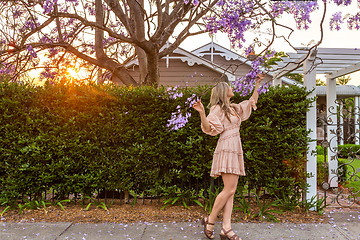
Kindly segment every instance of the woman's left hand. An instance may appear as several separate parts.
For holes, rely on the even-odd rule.
[[[198,100],[198,101],[193,104],[193,108],[199,112],[200,113],[206,112],[205,111],[204,107],[201,101],[201,99]]]

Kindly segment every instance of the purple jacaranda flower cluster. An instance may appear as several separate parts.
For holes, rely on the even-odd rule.
[[[272,83],[268,82],[264,84],[259,87],[258,92],[260,94],[261,94],[265,93],[269,91],[269,88],[271,84]]]
[[[333,2],[337,4],[339,6],[343,5],[346,6],[350,5],[352,1],[353,0],[333,0]]]
[[[221,9],[219,13],[215,16],[209,17],[204,18],[207,23],[207,29],[213,34],[220,30],[227,33],[231,41],[233,47],[237,47],[241,48],[244,41],[245,43],[244,33],[250,29],[254,27],[254,24],[249,16],[254,10],[255,5],[255,1],[243,0],[232,0],[228,1],[221,1],[216,4]]]
[[[187,3],[192,2],[193,4],[193,5],[197,6],[199,4],[199,0],[191,0],[193,1],[189,0],[184,0],[185,4],[189,4]]]
[[[249,47],[245,49],[245,54],[247,57],[250,53],[254,52],[254,50],[253,46],[249,46]]]
[[[310,14],[319,8],[317,1],[276,1],[272,6],[272,13],[274,17],[278,17],[278,16],[283,14],[285,11],[293,14],[298,29],[308,29],[311,22],[310,18]]]
[[[261,74],[262,72],[260,69],[261,65],[264,65],[266,61],[270,58],[274,56],[275,52],[273,51],[267,51],[265,55],[259,57],[252,62],[252,69],[247,73],[245,77],[238,78],[232,83],[233,91],[237,93],[240,93],[241,96],[246,96],[250,94],[253,91],[258,74]],[[260,94],[267,92],[270,85],[270,83],[266,83],[259,87],[258,92]]]
[[[20,30],[22,32],[31,31],[35,29],[39,24],[37,21],[39,20],[36,18],[29,18],[25,23]]]
[[[273,57],[274,57],[276,53],[277,52],[273,50],[270,50],[266,51],[266,52],[264,56],[264,60],[268,60]]]
[[[274,18],[278,17],[284,13],[286,11],[292,8],[293,4],[292,2],[288,1],[277,1],[276,3],[275,1],[271,7],[271,12]]]
[[[180,97],[183,97],[183,93],[181,92],[176,92],[171,95],[170,96],[171,98],[176,99]]]
[[[90,15],[95,16],[96,14],[95,7],[95,3],[93,2],[91,3],[86,3],[84,7],[86,9],[89,11]]]
[[[341,12],[337,12],[333,14],[331,19],[330,20],[329,25],[330,23],[330,29],[332,30],[337,29],[335,30],[339,30],[341,29],[340,24],[343,23],[342,18],[342,14]]]
[[[105,46],[110,45],[115,42],[117,41],[117,39],[113,37],[107,37],[109,38],[105,38],[103,41],[103,45]]]
[[[247,73],[245,77],[238,78],[232,83],[233,91],[237,93],[240,93],[240,96],[246,96],[250,94],[253,90],[255,85],[256,79],[257,74],[258,74],[256,70],[250,70],[248,74]]]
[[[28,51],[31,56],[31,60],[33,58],[37,58],[37,53],[36,53],[31,45],[28,45],[27,48]]]
[[[43,34],[45,35],[41,37],[40,42],[45,43],[52,43],[54,40],[50,38],[48,34]]]
[[[187,99],[185,103],[185,105],[187,108],[191,108],[195,103],[195,102],[199,101],[199,97],[195,94],[192,94],[192,96],[188,98]]]
[[[59,49],[57,48],[49,48],[48,51],[48,57],[53,58],[51,57],[55,57],[59,52]]]
[[[254,83],[252,82],[245,81],[245,77],[240,77],[242,78],[237,78],[232,84],[233,92],[240,93],[241,96],[245,96],[249,94],[249,92],[251,92],[254,86]]]
[[[232,83],[233,91],[237,93],[240,93],[240,96],[246,96],[250,94],[253,90],[255,85],[256,79],[257,78],[252,78],[253,73],[254,72],[247,74],[246,77],[238,78]],[[260,94],[265,93],[269,90],[270,84],[271,83],[265,83],[259,87],[258,92]]]
[[[48,14],[52,12],[54,8],[54,4],[58,3],[57,2],[57,0],[46,0],[44,4],[43,3],[44,14]]]
[[[0,75],[13,75],[15,73],[15,69],[14,65],[6,63],[2,63],[0,66]]]
[[[295,5],[293,12],[294,16],[297,26],[298,29],[307,29],[309,28],[309,24],[313,21],[310,20],[310,13],[320,8],[317,2],[316,1],[312,1],[300,2],[296,1],[294,7]]]
[[[342,12],[338,12],[334,13],[331,18],[329,23],[330,25],[330,29],[333,30],[339,30],[341,29],[341,25],[347,17],[347,24],[349,29],[354,30],[354,29],[359,30],[360,28],[360,13],[354,14],[355,15],[346,14],[344,18]],[[347,6],[351,4],[352,0],[332,0],[333,2],[339,6]],[[358,4],[359,8],[360,6],[360,0],[357,0]]]
[[[177,130],[185,126],[191,116],[191,113],[185,110],[191,108],[195,102],[199,100],[195,93],[191,97],[187,98],[184,105],[184,110],[179,104],[176,108],[176,111],[171,114],[171,118],[168,120],[167,127],[171,130]],[[181,98],[184,96],[181,90],[176,85],[175,87],[167,89],[167,93],[168,93],[170,98],[173,99]]]
[[[14,18],[18,18],[25,12],[17,8],[16,10],[15,8],[14,14]]]
[[[232,43],[233,47],[237,47],[242,48],[243,43],[245,42],[244,33],[251,29],[255,29],[259,27],[261,21],[260,18],[254,16],[268,15],[266,11],[260,10],[267,5],[258,6],[257,1],[245,0],[230,0],[226,1],[220,1],[217,3],[218,11],[216,15],[206,17],[205,20],[207,24],[207,29],[213,34],[220,30],[227,33]],[[311,22],[310,17],[310,13],[318,9],[319,7],[317,1],[275,1],[270,3],[271,10],[270,11],[275,18],[281,15],[285,12],[292,13],[296,22],[297,28],[302,29],[308,29]]]
[[[49,67],[46,67],[40,74],[40,79],[50,79],[48,80],[54,79],[57,75],[58,73],[55,71],[51,71]]]
[[[175,99],[183,97],[183,94],[180,88],[178,87],[180,86],[173,86],[175,87],[171,87],[167,89],[167,92],[169,96],[171,99]]]
[[[348,26],[348,28],[352,30],[353,29],[359,30],[360,28],[360,13],[357,13],[356,15],[349,17],[348,22],[347,20]]]
[[[177,130],[185,126],[188,121],[189,120],[187,119],[191,117],[191,113],[187,112],[183,115],[183,113],[181,113],[181,107],[178,105],[176,110],[178,111],[172,113],[171,117],[168,121],[167,127],[171,129],[169,130]]]

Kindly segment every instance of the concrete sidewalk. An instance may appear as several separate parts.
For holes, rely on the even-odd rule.
[[[187,239],[191,240],[204,239],[208,239],[204,236],[202,227],[199,222],[167,223],[152,223],[118,224],[111,223],[97,224],[54,223],[12,223],[0,222],[0,240],[8,240],[33,239],[60,240],[69,239],[84,240],[123,240],[149,240],[153,239],[164,240],[174,240]],[[243,240],[258,239],[292,239],[296,240],[336,239],[360,239],[360,212],[330,212],[323,217],[329,217],[330,222],[323,224],[309,224],[245,223],[239,223],[233,224],[233,228]],[[215,229],[215,239],[219,239],[220,223],[217,223]]]

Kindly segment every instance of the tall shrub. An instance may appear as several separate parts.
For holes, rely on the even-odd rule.
[[[258,110],[253,113],[249,120],[242,124],[241,135],[244,143],[245,159],[245,164],[247,167],[247,175],[246,179],[250,188],[254,188],[258,189],[262,187],[278,194],[287,189],[289,185],[292,190],[296,186],[302,186],[305,178],[304,167],[306,159],[307,142],[310,140],[306,128],[306,112],[312,100],[306,98],[308,93],[302,88],[293,86],[287,87],[281,87],[277,86],[272,88],[265,94],[261,95],[257,105]]]
[[[159,195],[168,189],[180,189],[180,191],[199,190],[208,184],[213,151],[216,145],[217,138],[206,135],[200,130],[200,119],[196,111],[191,108],[186,109],[192,114],[184,128],[174,131],[166,125],[179,104],[184,109],[186,100],[194,93],[202,93],[207,87],[181,89],[182,96],[175,98],[164,88],[157,89],[149,87],[128,88],[112,86],[104,86],[47,84],[41,87],[7,82],[0,82],[0,162],[0,197],[14,200],[26,196],[40,197],[42,193],[54,190],[58,198],[63,198],[70,194],[90,195],[102,189],[113,190],[131,190]],[[309,103],[305,89],[291,86],[286,88],[271,88],[269,92],[261,96],[258,103],[258,109],[241,127],[241,135],[245,152],[246,177],[241,179],[243,183],[247,182],[251,188],[282,186],[287,181],[293,180],[300,181],[297,175],[303,165],[307,139],[305,127],[305,113]],[[208,104],[210,93],[202,97],[204,105]],[[233,101],[237,102],[246,98],[236,95]]]

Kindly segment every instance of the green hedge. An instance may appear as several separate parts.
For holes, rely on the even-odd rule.
[[[281,195],[292,193],[296,187],[303,187],[305,177],[304,168],[306,161],[306,155],[307,143],[310,139],[306,130],[306,112],[311,101],[306,99],[307,93],[303,88],[292,87],[277,87],[273,88],[267,93],[261,96],[257,105],[258,111],[254,112],[249,120],[242,125],[241,135],[244,143],[245,159],[245,164],[247,168],[247,180],[250,188],[266,188],[270,191]],[[286,193],[281,191],[287,191]]]
[[[360,145],[352,144],[345,144],[343,145],[338,145],[338,157],[341,158],[356,158],[357,155],[360,155]],[[322,146],[318,145],[317,146],[317,155],[324,155],[324,149]]]
[[[345,144],[343,145],[339,145],[338,148],[338,153],[339,157],[344,158],[356,158],[356,155],[360,155],[360,145],[352,144]]]
[[[43,192],[54,190],[59,198],[75,193],[89,196],[100,189],[115,190],[132,190],[158,196],[168,188],[176,186],[185,191],[204,188],[210,181],[209,175],[213,151],[216,145],[217,138],[206,135],[200,130],[200,118],[194,109],[188,109],[193,114],[184,128],[170,132],[166,125],[178,105],[184,106],[184,102],[191,94],[203,92],[206,87],[181,89],[184,95],[174,100],[165,88],[156,89],[149,87],[130,88],[110,86],[68,85],[54,85],[48,84],[42,87],[1,81],[0,86],[0,174],[1,199],[16,200],[24,195],[40,196]],[[307,92],[302,88],[292,86],[271,88],[268,93],[261,95],[258,104],[258,110],[254,112],[250,119],[242,124],[241,133],[245,155],[245,161],[247,176],[241,179],[243,184],[248,183],[251,188],[280,188],[284,183],[296,180],[301,183],[302,168],[305,161],[304,153],[308,139],[305,127],[305,115],[309,102],[306,98]],[[209,93],[202,98],[205,105],[209,102]],[[245,99],[237,94],[233,100],[236,102]]]

